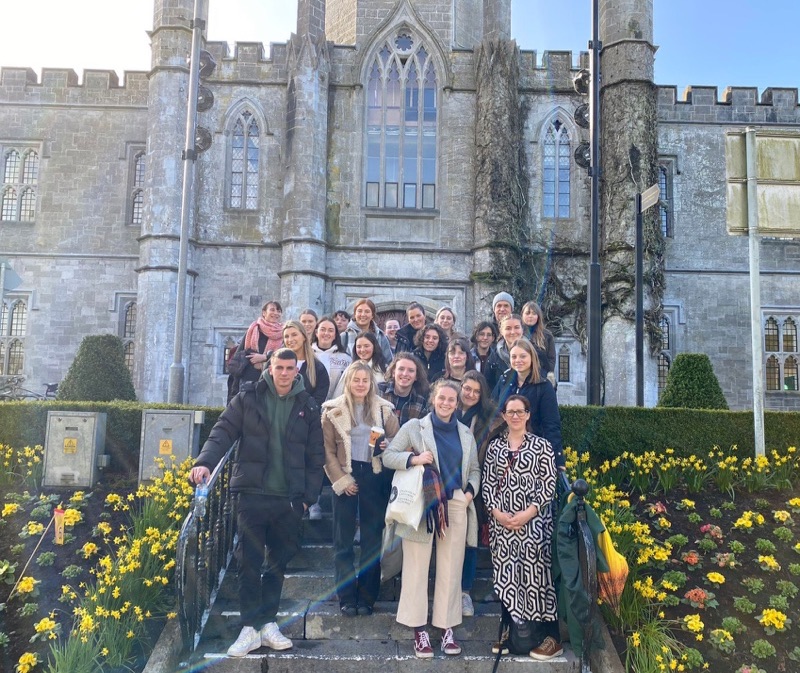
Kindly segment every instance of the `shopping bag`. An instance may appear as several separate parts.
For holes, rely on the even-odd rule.
[[[408,525],[415,529],[419,526],[424,510],[423,477],[424,465],[417,465],[405,470],[396,470],[392,480],[391,490],[385,516],[386,523],[395,522]]]
[[[383,534],[380,565],[381,571],[381,582],[385,582],[400,574],[402,567],[402,538],[396,534],[396,522],[391,522],[386,524]]]

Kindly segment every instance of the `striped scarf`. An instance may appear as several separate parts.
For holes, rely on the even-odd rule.
[[[423,492],[425,507],[424,514],[426,521],[428,534],[435,532],[440,539],[445,538],[446,530],[449,525],[448,506],[444,485],[437,467],[433,464],[424,465],[423,482]]]

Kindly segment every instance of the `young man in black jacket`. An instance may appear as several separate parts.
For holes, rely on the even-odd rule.
[[[208,480],[211,471],[234,442],[239,440],[230,483],[231,491],[239,493],[237,556],[239,560],[239,594],[242,629],[238,638],[228,650],[228,656],[241,657],[262,646],[281,651],[291,648],[293,643],[281,633],[276,622],[286,566],[300,547],[303,513],[319,497],[323,479],[324,449],[319,406],[305,389],[297,368],[296,356],[289,348],[280,348],[272,354],[269,368],[259,381],[245,384],[221,415],[212,430],[191,471],[190,478],[195,484]],[[268,551],[266,567],[262,575],[265,545]]]

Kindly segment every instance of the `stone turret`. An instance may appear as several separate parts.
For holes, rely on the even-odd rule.
[[[145,207],[140,243],[136,339],[137,365],[134,381],[139,399],[147,401],[166,401],[170,366],[172,362],[179,248],[182,169],[181,157],[186,117],[188,82],[188,59],[191,49],[191,24],[194,0],[155,0],[153,30],[151,34],[152,54],[148,103],[148,139],[146,160]],[[186,296],[192,297],[192,277],[190,273]],[[188,335],[184,345],[184,353],[188,353]]]
[[[306,307],[321,313],[325,307],[326,253],[325,221],[327,182],[328,93],[329,89],[330,61],[325,34],[325,0],[298,0],[298,33],[292,36],[289,46],[289,66],[284,157],[284,215],[282,237],[281,296],[287,316],[295,317]]]
[[[600,39],[602,43],[601,68],[601,205],[600,209],[603,312],[603,362],[604,402],[608,405],[634,405],[636,401],[635,367],[634,280],[635,211],[634,196],[657,182],[657,93],[653,78],[655,48],[653,44],[653,0],[599,0]],[[645,274],[656,280],[663,275],[662,246],[653,208],[645,222]],[[660,310],[662,282],[653,282],[647,286],[658,288],[645,297],[645,309]],[[656,381],[655,366],[645,343],[645,381]],[[655,387],[646,394],[645,404],[655,404]]]
[[[511,33],[511,0],[483,0],[483,34],[484,39],[495,39],[506,40],[510,39]]]

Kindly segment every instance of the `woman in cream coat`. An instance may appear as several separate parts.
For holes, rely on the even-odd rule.
[[[478,491],[480,474],[475,440],[468,428],[456,420],[459,389],[458,383],[441,379],[434,385],[431,395],[432,412],[421,419],[410,419],[402,428],[384,453],[383,460],[385,467],[396,470],[405,470],[414,465],[436,465],[441,475],[447,500],[449,523],[444,536],[436,540],[436,573],[431,624],[442,630],[441,651],[448,655],[461,654],[461,648],[455,640],[452,629],[462,622],[461,577],[467,535],[472,536],[472,545],[477,544],[477,521],[472,499]],[[428,531],[424,516],[418,528],[397,524],[397,533],[402,538],[403,560],[401,593],[397,617],[398,623],[414,628],[416,657],[432,658],[433,652],[427,628],[428,608],[428,577],[434,533]]]
[[[373,448],[369,446],[371,427],[378,427],[389,440],[395,436],[400,426],[391,404],[379,397],[370,366],[362,362],[355,362],[349,366],[342,377],[343,395],[324,403],[322,417],[325,452],[325,470],[333,488],[333,533],[336,583],[341,612],[346,616],[371,615],[380,587],[380,555],[387,497],[381,459],[373,455]],[[360,567],[356,572],[353,544],[358,519],[360,519]]]

